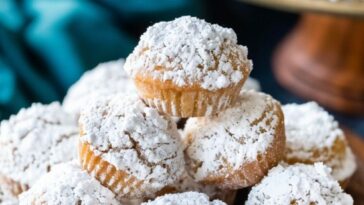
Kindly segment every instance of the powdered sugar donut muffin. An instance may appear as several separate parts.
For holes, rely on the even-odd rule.
[[[185,193],[171,194],[167,194],[163,196],[157,197],[155,200],[144,203],[141,204],[143,205],[225,205],[227,204],[223,202],[218,200],[210,201],[208,196],[202,193],[194,192],[183,192]]]
[[[312,164],[316,162],[322,162],[326,165],[332,168],[333,177],[344,185],[355,171],[356,167],[355,158],[349,146],[348,145],[343,132],[339,127],[337,121],[314,101],[300,105],[296,104],[289,104],[282,107],[286,118],[285,125],[287,141],[286,146],[287,153],[285,157],[285,162],[292,164],[299,162],[300,163]]]
[[[99,64],[93,69],[84,73],[81,77],[75,84],[71,86],[66,95],[63,101],[63,106],[66,111],[75,114],[78,116],[82,108],[91,102],[101,98],[114,95],[118,93],[135,93],[136,91],[133,83],[128,77],[123,68],[124,64],[123,58],[118,60],[112,61]]]
[[[248,78],[244,84],[242,88],[241,93],[247,90],[261,91],[261,87],[260,83],[257,79],[250,77],[248,77]]]
[[[198,182],[211,185],[215,185],[223,189],[238,189],[252,185],[260,181],[270,168],[275,166],[283,157],[285,145],[284,119],[279,102],[278,102],[268,95],[252,91],[246,91],[238,100],[238,102],[231,108],[212,117],[196,118],[190,118],[185,125],[184,138],[186,144],[185,153],[190,175]]]
[[[338,182],[331,177],[330,172],[330,168],[320,163],[316,163],[313,165],[297,164],[288,166],[286,165],[280,165],[270,170],[268,175],[258,184],[254,186],[249,194],[248,199],[245,204],[248,205],[274,204],[301,205],[311,204],[320,205],[332,204],[349,205],[353,205],[353,200],[351,196],[343,192]]]
[[[21,194],[19,198],[20,205],[40,205],[49,204],[51,205],[55,204],[62,205],[76,204],[93,205],[97,204],[120,205],[120,202],[118,202],[114,193],[100,184],[97,180],[92,177],[85,171],[84,172],[76,161],[55,165],[55,169],[45,175],[38,180],[31,189]]]
[[[186,192],[198,192],[206,194],[210,199],[217,199],[222,201],[229,205],[233,205],[236,197],[237,191],[233,190],[229,190],[225,189],[225,190],[220,189],[215,186],[204,185],[196,182],[194,180],[187,172],[184,172],[184,173],[180,180],[172,186],[171,187],[172,191],[177,193]]]
[[[187,170],[185,170],[182,175],[182,176],[177,182],[170,186],[169,185],[169,190],[171,193],[194,192],[198,192],[206,194],[211,199],[217,199],[222,201],[229,205],[233,205],[234,204],[237,192],[236,190],[222,189],[218,188],[217,186],[211,185],[207,185],[197,182],[188,174]],[[187,141],[182,138],[185,137],[183,130],[179,129],[180,134],[183,142]],[[187,146],[184,142],[183,144],[184,149]]]
[[[128,56],[124,67],[133,79],[139,94],[148,105],[155,107],[159,110],[170,115],[181,117],[203,116],[212,114],[225,109],[234,103],[237,95],[245,81],[248,77],[252,68],[252,63],[247,57],[247,48],[237,44],[237,38],[235,32],[231,29],[208,23],[203,20],[194,17],[184,16],[171,21],[157,23],[147,29],[147,31],[142,35],[138,44],[132,53]]]
[[[153,197],[157,194],[164,193],[163,189],[176,182],[181,176],[184,169],[184,161],[181,142],[175,123],[168,116],[162,115],[155,109],[148,107],[136,96],[130,96],[118,95],[114,97],[103,99],[92,104],[81,112],[80,121],[81,134],[80,143],[80,156],[82,167],[99,180],[103,185],[107,187],[115,193],[123,200],[128,200],[141,199]]]
[[[55,102],[48,105],[44,105],[36,103],[29,108],[20,110],[18,114],[11,116],[9,120],[5,120],[1,122],[0,131],[0,185],[7,195],[11,194],[15,197],[22,192],[26,190],[33,185],[38,178],[51,170],[53,166],[59,163],[71,160],[77,156],[77,152],[76,148],[78,132],[77,124],[73,116],[65,112],[59,104]]]

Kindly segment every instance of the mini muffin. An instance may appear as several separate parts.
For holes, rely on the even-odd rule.
[[[261,86],[259,81],[258,80],[251,77],[248,77],[248,78],[242,88],[241,92],[245,92],[243,91],[248,90],[261,91]]]
[[[157,23],[147,29],[147,31],[142,35],[138,44],[132,53],[128,56],[124,67],[133,79],[139,94],[148,105],[155,107],[159,110],[170,115],[181,117],[189,117],[211,115],[227,108],[233,104],[236,100],[237,95],[249,75],[252,68],[252,63],[247,57],[247,48],[237,44],[237,38],[235,32],[231,29],[208,23],[203,20],[194,17],[184,16],[168,22],[163,22]]]
[[[206,185],[196,182],[188,173],[186,169],[183,174],[179,181],[168,188],[172,192],[178,193],[185,192],[189,192],[191,191],[204,193],[210,197],[210,199],[217,199],[223,201],[229,205],[233,205],[234,204],[237,192],[236,190],[222,189],[212,185]],[[183,131],[179,130],[180,134],[181,132],[181,137],[183,137]],[[183,144],[184,148],[187,144]],[[181,140],[185,142],[188,140]]]
[[[233,205],[235,201],[237,191],[233,190],[229,190],[225,189],[225,190],[220,189],[215,186],[205,185],[195,182],[191,176],[186,172],[184,172],[184,173],[179,181],[171,187],[171,190],[178,193],[183,192],[191,192],[189,191],[199,192],[203,193],[210,197],[210,199],[217,199],[223,201],[227,204],[229,205]]]
[[[35,103],[29,108],[20,110],[18,114],[11,116],[9,120],[5,120],[1,122],[0,131],[0,185],[6,195],[11,195],[15,197],[22,192],[26,190],[33,185],[38,178],[52,169],[54,165],[74,159],[77,155],[77,145],[78,128],[73,116],[63,111],[59,103],[52,103],[48,105],[44,105]]]
[[[330,204],[351,205],[353,204],[353,200],[351,196],[343,192],[338,182],[334,180],[330,174],[330,168],[320,163],[316,163],[313,165],[297,164],[288,166],[286,165],[280,165],[270,170],[268,175],[258,184],[254,186],[249,194],[248,199],[245,204],[248,205],[274,204],[289,205],[323,205]]]
[[[117,201],[114,193],[100,184],[97,180],[92,177],[85,171],[83,171],[77,163],[73,161],[55,166],[53,170],[40,178],[32,187],[31,189],[21,194],[19,198],[20,205],[60,205],[81,204],[94,205],[98,204],[119,205],[121,203]]]
[[[82,168],[88,171],[91,175],[95,177],[105,186],[117,194],[118,198],[127,201],[138,199],[150,198],[165,192],[164,189],[178,181],[184,170],[184,161],[182,147],[179,134],[177,130],[176,125],[170,117],[160,114],[156,109],[148,107],[136,96],[130,96],[118,95],[113,97],[97,101],[86,108],[82,112],[80,118],[81,137],[80,138],[80,157]]]
[[[249,76],[242,88],[240,92],[242,95],[245,91],[252,90],[257,91],[261,91],[261,87],[259,81]],[[187,118],[172,117],[172,118],[177,124],[178,129],[183,130],[186,122]]]
[[[286,147],[287,153],[284,160],[289,164],[300,163],[312,164],[316,162],[322,162],[326,165],[332,168],[332,173],[334,178],[344,185],[347,183],[349,178],[354,172],[356,168],[355,158],[346,140],[343,132],[339,127],[337,121],[321,107],[314,102],[311,102],[300,105],[296,104],[290,104],[283,106],[283,111],[286,119],[285,122],[286,136],[287,140]]]
[[[240,96],[235,106],[211,117],[191,118],[187,121],[183,138],[186,144],[185,153],[189,172],[195,181],[205,184],[217,186],[222,189],[237,189],[250,186],[260,181],[263,176],[283,158],[285,143],[284,121],[280,103],[273,99],[271,96],[253,91],[247,91]]]
[[[78,117],[82,108],[91,102],[101,98],[114,95],[118,93],[136,93],[136,91],[133,83],[128,77],[123,69],[124,63],[124,59],[119,59],[119,60],[102,63],[93,69],[84,73],[81,77],[75,84],[71,86],[66,95],[63,101],[63,106],[66,111],[74,114]]]
[[[163,196],[157,197],[155,200],[144,203],[141,204],[143,205],[225,205],[227,204],[223,202],[218,200],[210,201],[209,197],[206,195],[202,193],[194,192],[183,192],[185,193],[171,194],[167,194]]]

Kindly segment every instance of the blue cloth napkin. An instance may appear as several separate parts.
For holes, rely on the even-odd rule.
[[[84,71],[92,68],[101,62],[126,57],[137,43],[139,35],[144,31],[146,27],[154,22],[162,20],[169,20],[177,16],[188,14],[195,15],[200,13],[201,3],[195,0],[128,0],[78,1],[74,0],[60,1],[32,0],[25,1],[1,0],[0,5],[0,119],[6,118],[11,114],[17,112],[20,108],[29,106],[31,102],[41,102],[46,103],[56,100],[62,100],[67,90],[80,76]]]

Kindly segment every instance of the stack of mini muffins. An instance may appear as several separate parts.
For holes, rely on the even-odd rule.
[[[301,105],[291,104],[281,107],[280,103],[267,94],[258,91],[259,87],[249,76],[253,64],[247,57],[247,48],[238,44],[235,31],[186,15],[169,22],[161,22],[149,27],[134,50],[125,61],[121,60],[102,64],[87,73],[70,89],[61,106],[57,103],[47,105],[35,104],[0,124],[0,202],[4,204],[132,204],[155,205],[165,204],[196,205],[216,205],[233,204],[238,190],[253,186],[245,204],[354,204],[351,196],[343,192],[341,186],[345,187],[356,166],[354,157],[337,122],[325,111],[314,102]],[[78,119],[79,137],[74,131],[78,129],[74,119]],[[178,130],[176,121],[184,122]]]

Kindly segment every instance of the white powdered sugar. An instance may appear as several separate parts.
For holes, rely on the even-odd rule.
[[[246,205],[259,205],[264,204],[268,205],[285,204],[305,205],[309,204],[324,205],[353,205],[353,200],[351,196],[343,192],[338,182],[333,179],[330,174],[330,168],[320,163],[316,163],[312,165],[297,164],[289,166],[285,165],[280,165],[270,170],[268,175],[258,184],[254,186],[249,194]]]
[[[140,180],[144,181],[150,189],[157,190],[162,188],[177,181],[184,170],[184,162],[180,138],[175,124],[172,119],[167,116],[159,114],[156,109],[148,107],[136,96],[131,96],[117,95],[117,96],[98,101],[92,104],[83,110],[80,119],[80,124],[81,128],[85,134],[81,138],[82,141],[89,143],[92,147],[95,154],[99,155],[105,160],[112,164],[119,169],[124,171]]]
[[[164,81],[170,80],[178,86],[189,86],[198,85],[205,89],[212,90],[216,90],[238,84],[250,72],[252,65],[251,61],[247,59],[247,48],[237,44],[237,38],[235,32],[231,29],[208,23],[205,21],[194,17],[184,16],[168,22],[159,22],[148,28],[146,32],[141,37],[139,43],[134,50],[128,57],[125,64],[125,68],[130,75],[134,77],[137,75],[146,75]]]
[[[195,180],[199,181],[213,173],[218,173],[222,171],[227,167],[233,170],[237,170],[243,165],[257,159],[257,154],[265,152],[272,143],[276,133],[276,129],[281,119],[277,116],[279,103],[267,95],[251,91],[246,91],[240,98],[234,107],[230,108],[223,112],[211,117],[199,118],[189,118],[185,126],[184,139],[189,141],[185,151],[188,157],[197,164],[201,163],[194,175]]]
[[[64,111],[57,101],[48,105],[44,105],[36,103],[29,108],[20,110],[18,114],[11,116],[9,120],[2,121],[0,129],[0,173],[13,180],[22,184],[30,186],[41,176],[51,170],[55,164],[68,161],[76,158],[77,154],[76,142],[77,142],[78,131],[77,124],[73,116]]]
[[[219,200],[210,201],[208,196],[202,193],[194,192],[185,192],[183,193],[171,194],[167,194],[163,196],[159,197],[158,196],[155,200],[144,203],[141,204],[143,205],[225,205],[227,204]]]
[[[295,104],[288,104],[283,106],[283,111],[286,119],[285,124],[286,133],[287,139],[287,145],[290,149],[297,150],[302,150],[302,153],[295,152],[290,154],[295,154],[300,155],[297,157],[302,157],[311,158],[310,150],[315,149],[334,146],[333,145],[336,139],[340,139],[344,140],[344,135],[342,131],[339,127],[337,121],[335,121],[333,117],[322,108],[314,102],[310,102],[301,105]]]
[[[241,93],[242,93],[247,90],[261,91],[261,86],[258,80],[251,77],[248,77],[248,78],[245,82],[242,88]]]
[[[43,204],[51,204],[55,205],[57,204],[61,205],[62,204],[66,205],[71,204],[94,205],[98,204],[113,205],[120,205],[120,202],[117,201],[114,193],[100,184],[97,180],[90,176],[89,176],[87,172],[81,169],[76,161],[57,165],[53,170],[38,180],[31,189],[19,196],[20,205]]]
[[[216,195],[222,192],[222,190],[214,186],[208,185],[204,185],[197,182],[185,171],[182,176],[180,180],[172,186],[172,187],[176,189],[177,192],[186,192],[191,191],[204,193],[210,197],[216,197]]]
[[[119,60],[102,63],[93,69],[84,73],[82,77],[73,85],[69,89],[64,99],[63,104],[64,109],[68,112],[78,115],[81,109],[85,106],[91,102],[101,98],[114,95],[118,93],[135,93],[136,91],[133,83],[128,77],[123,68],[124,64],[124,59],[119,59]]]
[[[1,185],[0,188],[0,204],[3,205],[15,205],[19,204],[17,197],[15,196],[11,193],[8,192],[11,190],[7,190],[2,187]]]
[[[332,175],[335,179],[339,181],[343,181],[348,179],[353,175],[357,168],[356,160],[354,155],[352,151],[348,146],[346,149],[344,160],[343,158],[342,161],[335,161],[331,163],[329,163],[325,164],[332,167]]]
[[[286,158],[289,159],[295,158],[304,161],[309,160],[322,161],[333,169],[332,173],[335,179],[340,180],[344,180],[353,174],[356,168],[355,159],[351,151],[350,147],[346,147],[345,156],[342,160],[341,156],[334,153],[334,157],[323,154],[317,156],[316,152],[321,150],[332,150],[336,140],[345,141],[344,133],[339,127],[338,122],[328,113],[315,102],[311,102],[300,105],[296,104],[290,104],[283,106],[283,110],[285,117],[286,141],[287,153]]]

